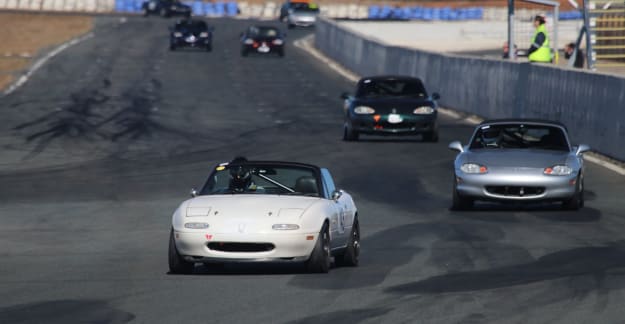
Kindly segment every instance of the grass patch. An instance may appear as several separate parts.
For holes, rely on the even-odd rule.
[[[32,13],[0,13],[0,29],[3,33],[2,42],[0,42],[0,89],[5,88],[17,76],[32,63],[32,59],[45,50],[65,42],[73,38],[86,33],[93,28],[93,18],[88,16]]]

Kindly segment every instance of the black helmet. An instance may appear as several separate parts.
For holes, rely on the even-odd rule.
[[[236,158],[230,163],[235,163],[229,167],[230,177],[231,177],[230,184],[231,189],[237,192],[242,192],[246,190],[249,186],[251,182],[251,173],[249,168],[242,163],[248,161],[244,158]]]

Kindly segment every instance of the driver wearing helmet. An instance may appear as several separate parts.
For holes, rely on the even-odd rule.
[[[502,135],[500,131],[496,129],[491,129],[487,130],[482,130],[480,138],[483,147],[491,147],[496,148],[500,146],[501,139],[501,135]]]
[[[233,164],[229,169],[230,173],[230,178],[229,189],[237,193],[241,193],[249,191],[256,191],[257,187],[252,180],[252,174],[250,168],[243,164],[248,160],[242,157],[238,157],[229,163]]]

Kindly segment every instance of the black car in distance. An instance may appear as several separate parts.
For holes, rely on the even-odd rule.
[[[174,51],[175,50],[182,47],[199,48],[203,49],[207,51],[212,51],[212,37],[213,27],[208,26],[205,21],[199,20],[187,19],[178,21],[174,26],[170,27],[170,50]]]
[[[437,115],[439,94],[435,93],[429,96],[421,80],[417,78],[405,76],[377,76],[363,78],[358,82],[355,95],[344,93],[340,96],[344,101],[344,141],[357,141],[360,134],[381,135],[422,135],[423,141],[438,142],[438,132]]]
[[[285,44],[284,37],[287,36],[278,29],[278,28],[270,26],[258,26],[254,25],[247,28],[245,32],[241,33],[241,56],[247,56],[251,53],[264,54],[276,54],[281,57],[285,55]]]
[[[149,16],[147,15],[157,14],[165,18],[176,15],[177,16],[191,17],[192,12],[191,7],[182,3],[177,0],[150,0],[142,2],[142,10],[143,16]]]

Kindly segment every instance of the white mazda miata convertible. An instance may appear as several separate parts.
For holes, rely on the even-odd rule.
[[[209,266],[214,263],[279,261],[304,262],[309,272],[329,272],[333,257],[336,265],[357,266],[359,261],[360,233],[356,207],[350,195],[344,191],[336,189],[331,174],[327,169],[302,163],[249,161],[244,158],[238,158],[230,162],[216,166],[201,190],[192,192],[193,198],[183,202],[173,214],[169,248],[169,266],[171,273],[192,273],[195,263],[203,263]]]

